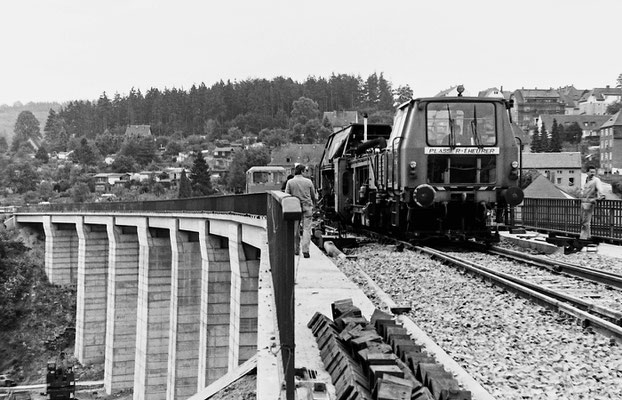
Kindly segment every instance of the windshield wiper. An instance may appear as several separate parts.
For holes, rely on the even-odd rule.
[[[473,115],[473,119],[471,122],[471,129],[474,140],[474,144],[479,148],[483,148],[483,145],[478,134],[477,127],[477,123],[476,106],[474,105]]]
[[[448,113],[449,126],[450,134],[449,141],[449,145],[452,149],[456,147],[454,129],[454,124],[453,120],[451,116],[451,112],[448,103],[446,106]]]

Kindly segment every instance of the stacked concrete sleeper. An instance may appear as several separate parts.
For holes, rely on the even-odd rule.
[[[423,352],[421,347],[414,342],[404,327],[398,324],[391,314],[375,309],[370,321],[361,315],[360,309],[354,306],[351,299],[335,301],[331,306],[333,320],[320,313],[315,313],[307,325],[312,331],[318,344],[321,357],[335,387],[337,400],[471,400],[471,392],[460,389],[457,381],[432,357]]]

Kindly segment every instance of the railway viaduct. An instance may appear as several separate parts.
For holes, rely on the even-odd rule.
[[[293,236],[293,218],[299,216],[301,206],[296,198],[276,193],[247,196],[243,202],[218,199],[227,212],[208,210],[224,208],[207,206],[206,210],[191,210],[203,208],[197,201],[189,208],[187,202],[170,206],[144,207],[140,204],[99,210],[83,206],[59,210],[38,208],[20,211],[13,216],[17,227],[39,230],[45,236],[45,270],[50,282],[59,285],[75,285],[77,290],[75,355],[81,364],[104,363],[104,387],[107,393],[133,387],[134,399],[186,399],[253,357],[257,355],[259,398],[278,398],[284,371],[274,354],[257,350],[269,347],[291,329],[279,329],[271,273],[293,267],[293,253],[285,250],[288,238]],[[284,226],[285,239],[269,234],[268,225],[272,233]],[[270,256],[270,239],[280,249],[279,254]],[[249,207],[265,211],[247,213]],[[278,221],[269,221],[268,210]],[[286,288],[280,292],[293,298]]]

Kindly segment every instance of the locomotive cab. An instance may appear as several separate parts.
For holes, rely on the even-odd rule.
[[[524,197],[519,185],[519,148],[516,143],[509,113],[510,103],[500,98],[459,97],[417,98],[400,106],[396,113],[392,129],[386,128],[380,134],[361,141],[354,125],[332,135],[327,143],[320,167],[321,190],[324,208],[346,222],[392,232],[412,238],[447,237],[452,238],[477,238],[491,241],[499,237],[493,233],[494,216],[506,215],[506,210],[520,203]]]
[[[515,142],[508,114],[508,104],[502,99],[484,98],[448,97],[419,99],[403,106],[401,131],[394,131],[394,141],[398,144],[388,149],[394,161],[396,182],[391,187],[402,195],[394,212],[400,216],[397,224],[416,234],[490,238],[492,216],[520,203],[523,197],[518,185],[519,171],[518,167],[519,149]]]

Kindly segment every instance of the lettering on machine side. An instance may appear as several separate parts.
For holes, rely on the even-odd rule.
[[[460,154],[461,155],[494,155],[499,154],[499,147],[487,147],[483,148],[473,147],[458,147],[454,148],[446,147],[425,147],[424,154],[429,155],[435,154],[446,155]]]

